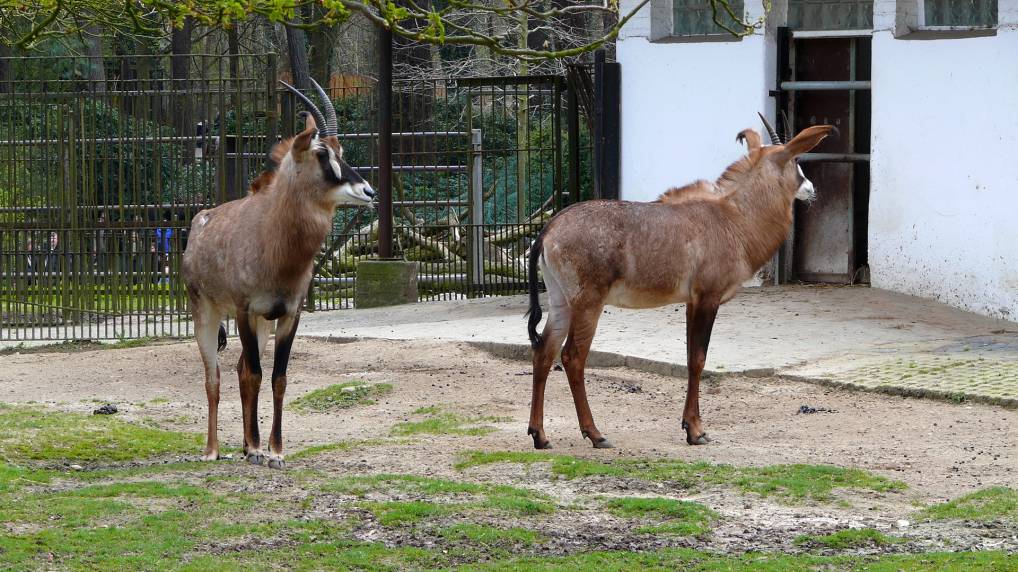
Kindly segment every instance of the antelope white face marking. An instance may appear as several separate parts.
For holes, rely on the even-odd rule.
[[[796,168],[801,181],[800,185],[797,190],[795,197],[796,199],[807,202],[812,202],[816,197],[816,192],[813,183],[805,177],[800,165],[796,164]]]

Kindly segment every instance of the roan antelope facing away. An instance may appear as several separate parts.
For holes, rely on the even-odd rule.
[[[312,112],[305,115],[305,129],[296,136],[278,143],[271,153],[277,167],[258,176],[245,197],[196,214],[183,258],[183,276],[187,289],[200,353],[204,364],[209,413],[205,461],[218,459],[217,417],[220,394],[220,374],[216,352],[225,346],[226,334],[220,323],[227,315],[235,316],[242,348],[238,371],[242,407],[245,457],[254,464],[264,463],[256,411],[262,376],[260,357],[267,343],[272,320],[276,320],[274,361],[272,371],[273,419],[269,442],[268,466],[281,469],[284,465],[281,421],[287,366],[302,304],[312,277],[313,260],[332,226],[333,215],[339,203],[370,205],[375,195],[370,186],[342,160],[343,150],[338,140],[336,113],[323,89],[313,81],[326,115],[301,93],[284,83]]]
[[[789,233],[794,200],[812,198],[813,186],[799,168],[795,157],[810,150],[836,128],[824,125],[809,127],[783,145],[766,120],[774,145],[762,146],[759,133],[747,128],[736,137],[747,144],[749,153],[728,167],[715,183],[702,180],[667,192],[652,203],[597,200],[574,204],[552,218],[531,247],[529,262],[530,303],[528,331],[533,349],[533,396],[528,432],[538,450],[550,447],[543,425],[544,392],[549,371],[560,348],[582,435],[600,449],[612,446],[594,424],[584,385],[584,367],[602,309],[607,304],[625,308],[647,308],[686,302],[688,385],[682,423],[689,445],[709,443],[699,415],[699,385],[716,313],[761,266],[769,261]],[[542,315],[537,292],[537,265],[542,271],[551,307],[542,335],[536,331]]]

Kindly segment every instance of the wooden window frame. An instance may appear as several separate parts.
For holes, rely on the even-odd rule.
[[[744,37],[735,36],[725,31],[713,33],[684,35],[676,33],[674,29],[674,0],[651,0],[651,26],[650,41],[656,43],[693,43],[716,42],[740,42]],[[743,19],[747,19],[747,5],[751,0],[742,0],[743,4],[742,9]]]

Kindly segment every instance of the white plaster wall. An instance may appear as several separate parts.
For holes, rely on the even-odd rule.
[[[930,40],[895,39],[890,31],[878,31],[873,38],[873,118],[869,251],[872,285],[930,298],[986,315],[1018,320],[1018,31],[1004,20],[1012,15],[1001,1],[1001,28],[995,37]]]
[[[653,43],[647,40],[650,30],[650,8],[649,4],[624,28],[617,43],[616,56],[621,65],[622,83],[621,106],[622,155],[621,160],[621,198],[629,200],[652,200],[667,189],[700,179],[714,180],[725,167],[745,152],[745,148],[735,141],[736,133],[748,127],[763,130],[756,112],[772,113],[774,101],[767,96],[768,88],[773,82],[773,50],[767,50],[764,36],[759,34],[737,41],[714,42]],[[763,11],[758,2],[745,2],[751,18]],[[623,13],[635,4],[634,0],[623,0]]]

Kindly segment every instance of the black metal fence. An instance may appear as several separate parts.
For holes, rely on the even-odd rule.
[[[277,138],[296,132],[294,98],[278,89],[276,57],[272,54],[192,55],[188,79],[170,79],[169,56],[125,56],[113,58],[11,58],[9,79],[0,89],[0,340],[89,339],[190,335],[190,320],[179,270],[191,217],[200,210],[243,195],[250,180],[267,166],[267,153]],[[590,139],[576,105],[569,105],[565,78],[544,76],[398,82],[393,91],[394,241],[396,255],[420,262],[419,284],[422,301],[521,292],[526,288],[524,256],[532,238],[555,209],[581,198],[580,191],[592,189]],[[311,311],[352,307],[356,263],[375,254],[378,228],[375,211],[340,208],[317,264],[307,306]],[[362,81],[359,87],[332,86],[347,161],[373,182],[377,171],[375,89]]]

